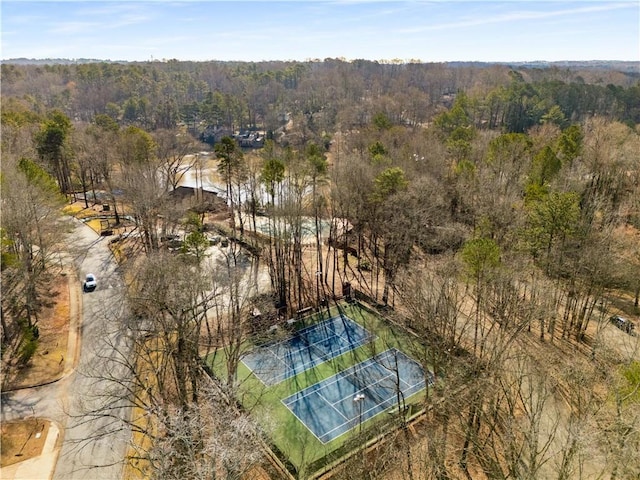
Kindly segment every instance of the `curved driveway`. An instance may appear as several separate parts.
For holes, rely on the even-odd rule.
[[[108,247],[109,237],[100,237],[95,231],[75,219],[70,237],[68,253],[80,280],[88,273],[95,273],[99,285],[94,292],[77,294],[82,297],[82,319],[79,327],[74,369],[54,383],[7,393],[2,395],[2,421],[32,416],[49,419],[64,428],[63,439],[53,475],[42,472],[42,478],[69,480],[105,479],[110,480],[122,478],[123,461],[131,433],[122,420],[129,412],[116,401],[120,394],[117,384],[107,379],[119,376],[116,366],[119,355],[128,355],[126,336],[120,327],[123,310],[122,284],[115,260]],[[74,334],[69,340],[73,344]]]

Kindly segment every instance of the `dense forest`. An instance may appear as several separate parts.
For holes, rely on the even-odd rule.
[[[640,350],[635,332],[619,330],[608,320],[613,314],[637,321],[640,310],[640,73],[637,64],[617,69],[611,66],[431,64],[329,59],[311,62],[191,62],[2,64],[2,355],[27,362],[37,346],[38,313],[46,301],[47,272],[67,247],[60,244],[64,205],[80,200],[110,205],[117,225],[130,221],[137,235],[114,239],[125,272],[129,313],[119,321],[140,335],[134,339],[136,359],[129,359],[131,407],[153,412],[157,426],[144,432],[155,441],[138,451],[151,478],[239,478],[264,459],[258,454],[264,433],[233,403],[235,372],[253,331],[250,320],[257,308],[274,324],[305,308],[325,306],[353,290],[422,343],[420,361],[442,381],[427,393],[423,418],[411,435],[405,432],[381,444],[364,459],[354,457],[334,478],[558,478],[637,478],[640,474]],[[189,205],[175,201],[174,193],[187,171],[202,175],[202,154],[212,155],[225,201],[223,211],[197,196]],[[230,374],[213,388],[202,379],[201,357],[222,346]],[[213,268],[203,260],[211,228],[231,239],[231,252]],[[253,131],[264,137],[264,142],[246,149],[240,140]],[[268,289],[257,288],[260,267],[268,273]],[[178,252],[166,246],[177,233],[182,241]],[[311,239],[305,237],[307,223],[313,224]],[[269,235],[258,235],[261,219]]]

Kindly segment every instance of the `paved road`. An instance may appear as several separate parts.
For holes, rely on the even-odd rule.
[[[81,279],[88,273],[94,273],[98,280],[98,287],[94,292],[82,293],[82,319],[80,327],[76,367],[70,374],[51,384],[9,393],[2,396],[2,417],[3,421],[29,416],[36,416],[52,420],[64,428],[63,439],[53,478],[63,480],[122,479],[123,460],[131,434],[120,419],[127,415],[126,408],[118,408],[118,403],[114,400],[120,392],[113,382],[106,380],[110,376],[124,375],[114,365],[113,361],[120,354],[127,356],[127,342],[118,320],[122,312],[122,286],[115,261],[108,248],[109,237],[100,237],[90,228],[74,220],[75,226],[69,250],[71,259]],[[95,412],[105,405],[110,407],[109,418]],[[44,472],[42,478],[49,478]]]

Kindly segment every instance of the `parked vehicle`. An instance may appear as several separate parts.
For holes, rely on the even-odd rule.
[[[97,281],[95,275],[94,275],[90,273],[88,275],[87,273],[85,280],[83,284],[83,288],[85,292],[90,292],[95,290],[97,285]]]
[[[629,334],[634,334],[635,327],[634,323],[623,317],[619,315],[614,315],[610,317],[609,321],[615,325],[615,326]]]

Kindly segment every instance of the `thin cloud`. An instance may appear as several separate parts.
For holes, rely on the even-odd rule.
[[[247,60],[261,58],[299,59],[335,57],[376,59],[385,58],[423,58],[428,61],[455,60],[462,58],[514,60],[514,54],[534,58],[553,59],[561,55],[579,60],[597,55],[608,58],[612,53],[637,60],[638,29],[637,25],[638,3],[624,0],[581,0],[577,2],[550,0],[524,1],[508,0],[411,0],[407,1],[357,0],[267,0],[234,2],[213,0],[97,0],[63,0],[54,4],[46,0],[33,9],[31,0],[1,0],[3,4],[2,32],[3,54],[8,58],[23,56],[38,58],[54,57],[115,58],[126,60],[142,60],[150,56],[168,58],[231,58]],[[557,31],[566,35],[569,30],[581,32],[573,35],[572,45],[548,40]]]
[[[94,32],[98,30],[113,30],[125,27],[144,24],[152,21],[148,16],[132,14],[125,14],[106,23],[93,20],[85,21],[79,20],[75,21],[57,22],[51,25],[49,29],[50,32],[57,35],[74,35]]]
[[[520,21],[528,21],[548,19],[556,17],[584,14],[607,11],[617,10],[627,8],[637,8],[637,3],[610,3],[578,8],[553,11],[530,11],[526,10],[510,12],[505,14],[495,15],[489,17],[471,18],[467,20],[429,25],[418,27],[400,29],[400,33],[415,33],[456,28],[462,28]]]
[[[108,18],[110,22],[106,22],[106,26],[112,29],[150,22],[155,18],[154,10],[147,7],[148,2],[134,2],[128,3],[104,2],[97,5],[83,3],[84,8],[77,9],[74,13],[79,17],[84,17],[92,19],[96,18],[101,19]]]
[[[42,15],[26,14],[22,14],[13,16],[11,20],[13,25],[30,25],[40,23],[47,18]]]
[[[70,22],[57,22],[48,30],[52,33],[58,35],[75,35],[80,34],[89,33],[93,31],[101,26],[99,22],[93,22],[74,21]]]

